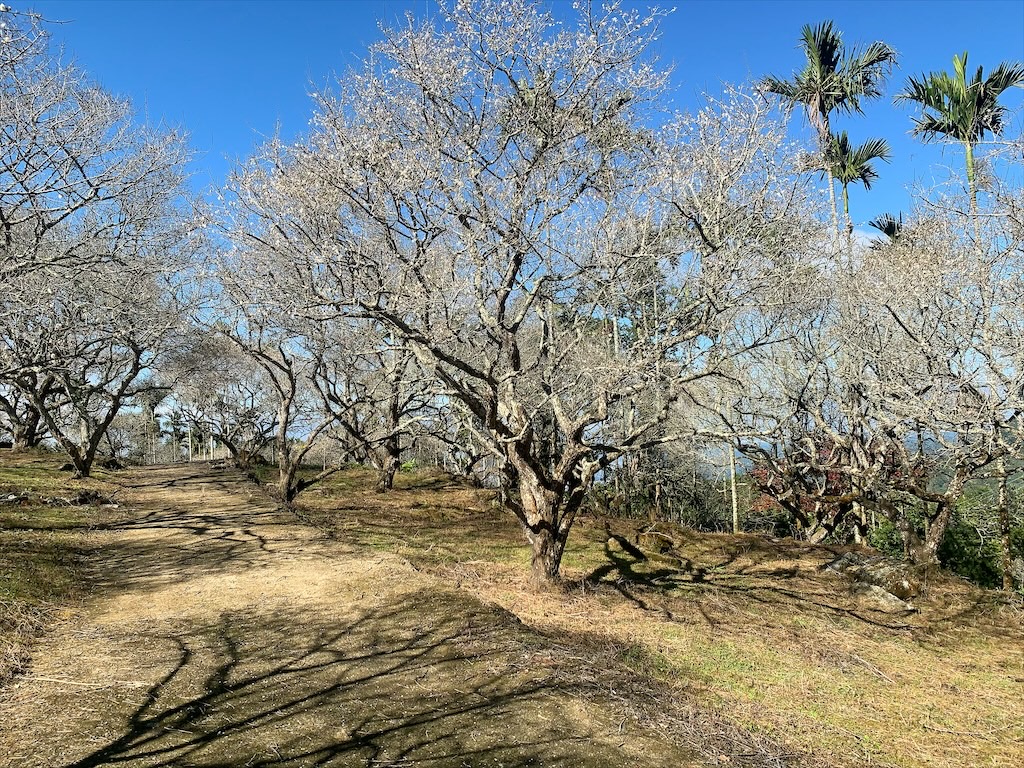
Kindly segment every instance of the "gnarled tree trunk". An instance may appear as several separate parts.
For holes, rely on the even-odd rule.
[[[383,445],[376,451],[376,462],[378,466],[378,476],[376,490],[383,493],[392,490],[394,486],[394,479],[400,464],[400,445],[396,436],[385,441]]]

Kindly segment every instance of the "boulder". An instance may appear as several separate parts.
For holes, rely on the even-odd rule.
[[[843,574],[851,578],[855,583],[878,587],[901,601],[905,601],[920,594],[921,590],[921,581],[916,571],[912,566],[892,560],[884,556],[869,556],[853,551],[844,554],[824,566],[826,570]]]
[[[914,606],[879,586],[862,582],[855,582],[851,591],[857,595],[868,599],[877,605],[880,609],[891,612],[908,612],[917,611]]]

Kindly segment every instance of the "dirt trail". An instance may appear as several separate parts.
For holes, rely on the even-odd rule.
[[[390,555],[362,553],[327,539],[258,495],[237,474],[203,465],[181,465],[126,472],[118,499],[133,511],[126,523],[89,534],[94,550],[92,596],[77,615],[57,627],[36,649],[31,671],[4,691],[0,706],[0,765],[47,768],[101,766],[682,766],[688,758],[624,719],[614,701],[545,668],[546,643],[507,614],[474,601]]]

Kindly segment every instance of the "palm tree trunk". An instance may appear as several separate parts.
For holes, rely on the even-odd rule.
[[[828,184],[829,189],[832,219],[832,224],[838,236],[840,233],[836,198],[834,186],[834,177],[830,168],[827,168]]]
[[[967,178],[969,198],[970,214],[972,221],[976,240],[975,241],[976,248],[980,249],[981,237],[981,230],[977,196],[976,173],[975,160],[972,142],[964,141],[965,150]]]
[[[975,172],[975,163],[972,143],[964,141],[966,157],[966,167],[969,197],[970,197],[970,208],[972,216],[976,216],[977,212],[977,196]]]
[[[853,232],[853,226],[849,211],[849,204],[848,185],[843,183],[842,191],[844,219],[846,223],[847,246],[852,258]]]

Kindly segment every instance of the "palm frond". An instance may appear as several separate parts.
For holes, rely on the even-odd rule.
[[[789,101],[794,101],[799,100],[800,94],[800,90],[797,83],[786,81],[770,75],[763,78],[760,83],[760,86],[764,91],[778,95]]]
[[[965,143],[973,143],[983,140],[986,134],[1001,135],[1007,109],[997,101],[1002,93],[1011,87],[1024,85],[1024,65],[1014,62],[1003,62],[985,79],[982,66],[978,68],[971,79],[967,79],[968,52],[953,57],[953,75],[946,72],[933,72],[916,77],[909,77],[902,92],[895,97],[897,103],[912,102],[918,105],[921,111],[920,116],[913,118],[915,126],[913,133],[929,141],[941,136]]]
[[[898,219],[889,213],[885,213],[876,218],[869,221],[868,225],[879,231],[891,240],[896,241],[902,233],[903,226],[902,213],[900,213]]]
[[[871,139],[858,146],[852,145],[845,131],[831,137],[825,155],[825,161],[834,178],[845,187],[852,183],[860,182],[866,189],[870,189],[872,182],[878,178],[878,174],[871,162],[878,159],[888,162],[891,157],[891,150],[887,141],[883,139]]]
[[[823,74],[837,71],[841,67],[843,46],[842,35],[835,28],[831,20],[822,22],[816,26],[805,25],[802,30],[802,47],[809,64]]]
[[[984,82],[984,89],[988,92],[1000,95],[1011,87],[1024,87],[1024,64],[1016,62],[1001,62]]]
[[[844,46],[842,36],[830,20],[814,25],[806,25],[802,28],[800,46],[805,58],[805,66],[788,81],[770,75],[761,81],[763,90],[780,95],[792,105],[801,104],[804,108],[808,122],[818,133],[823,148],[826,144],[829,131],[829,115],[834,112],[860,112],[862,98],[875,98],[881,94],[882,85],[896,57],[896,52],[883,42],[873,43],[862,50],[847,51]]]

